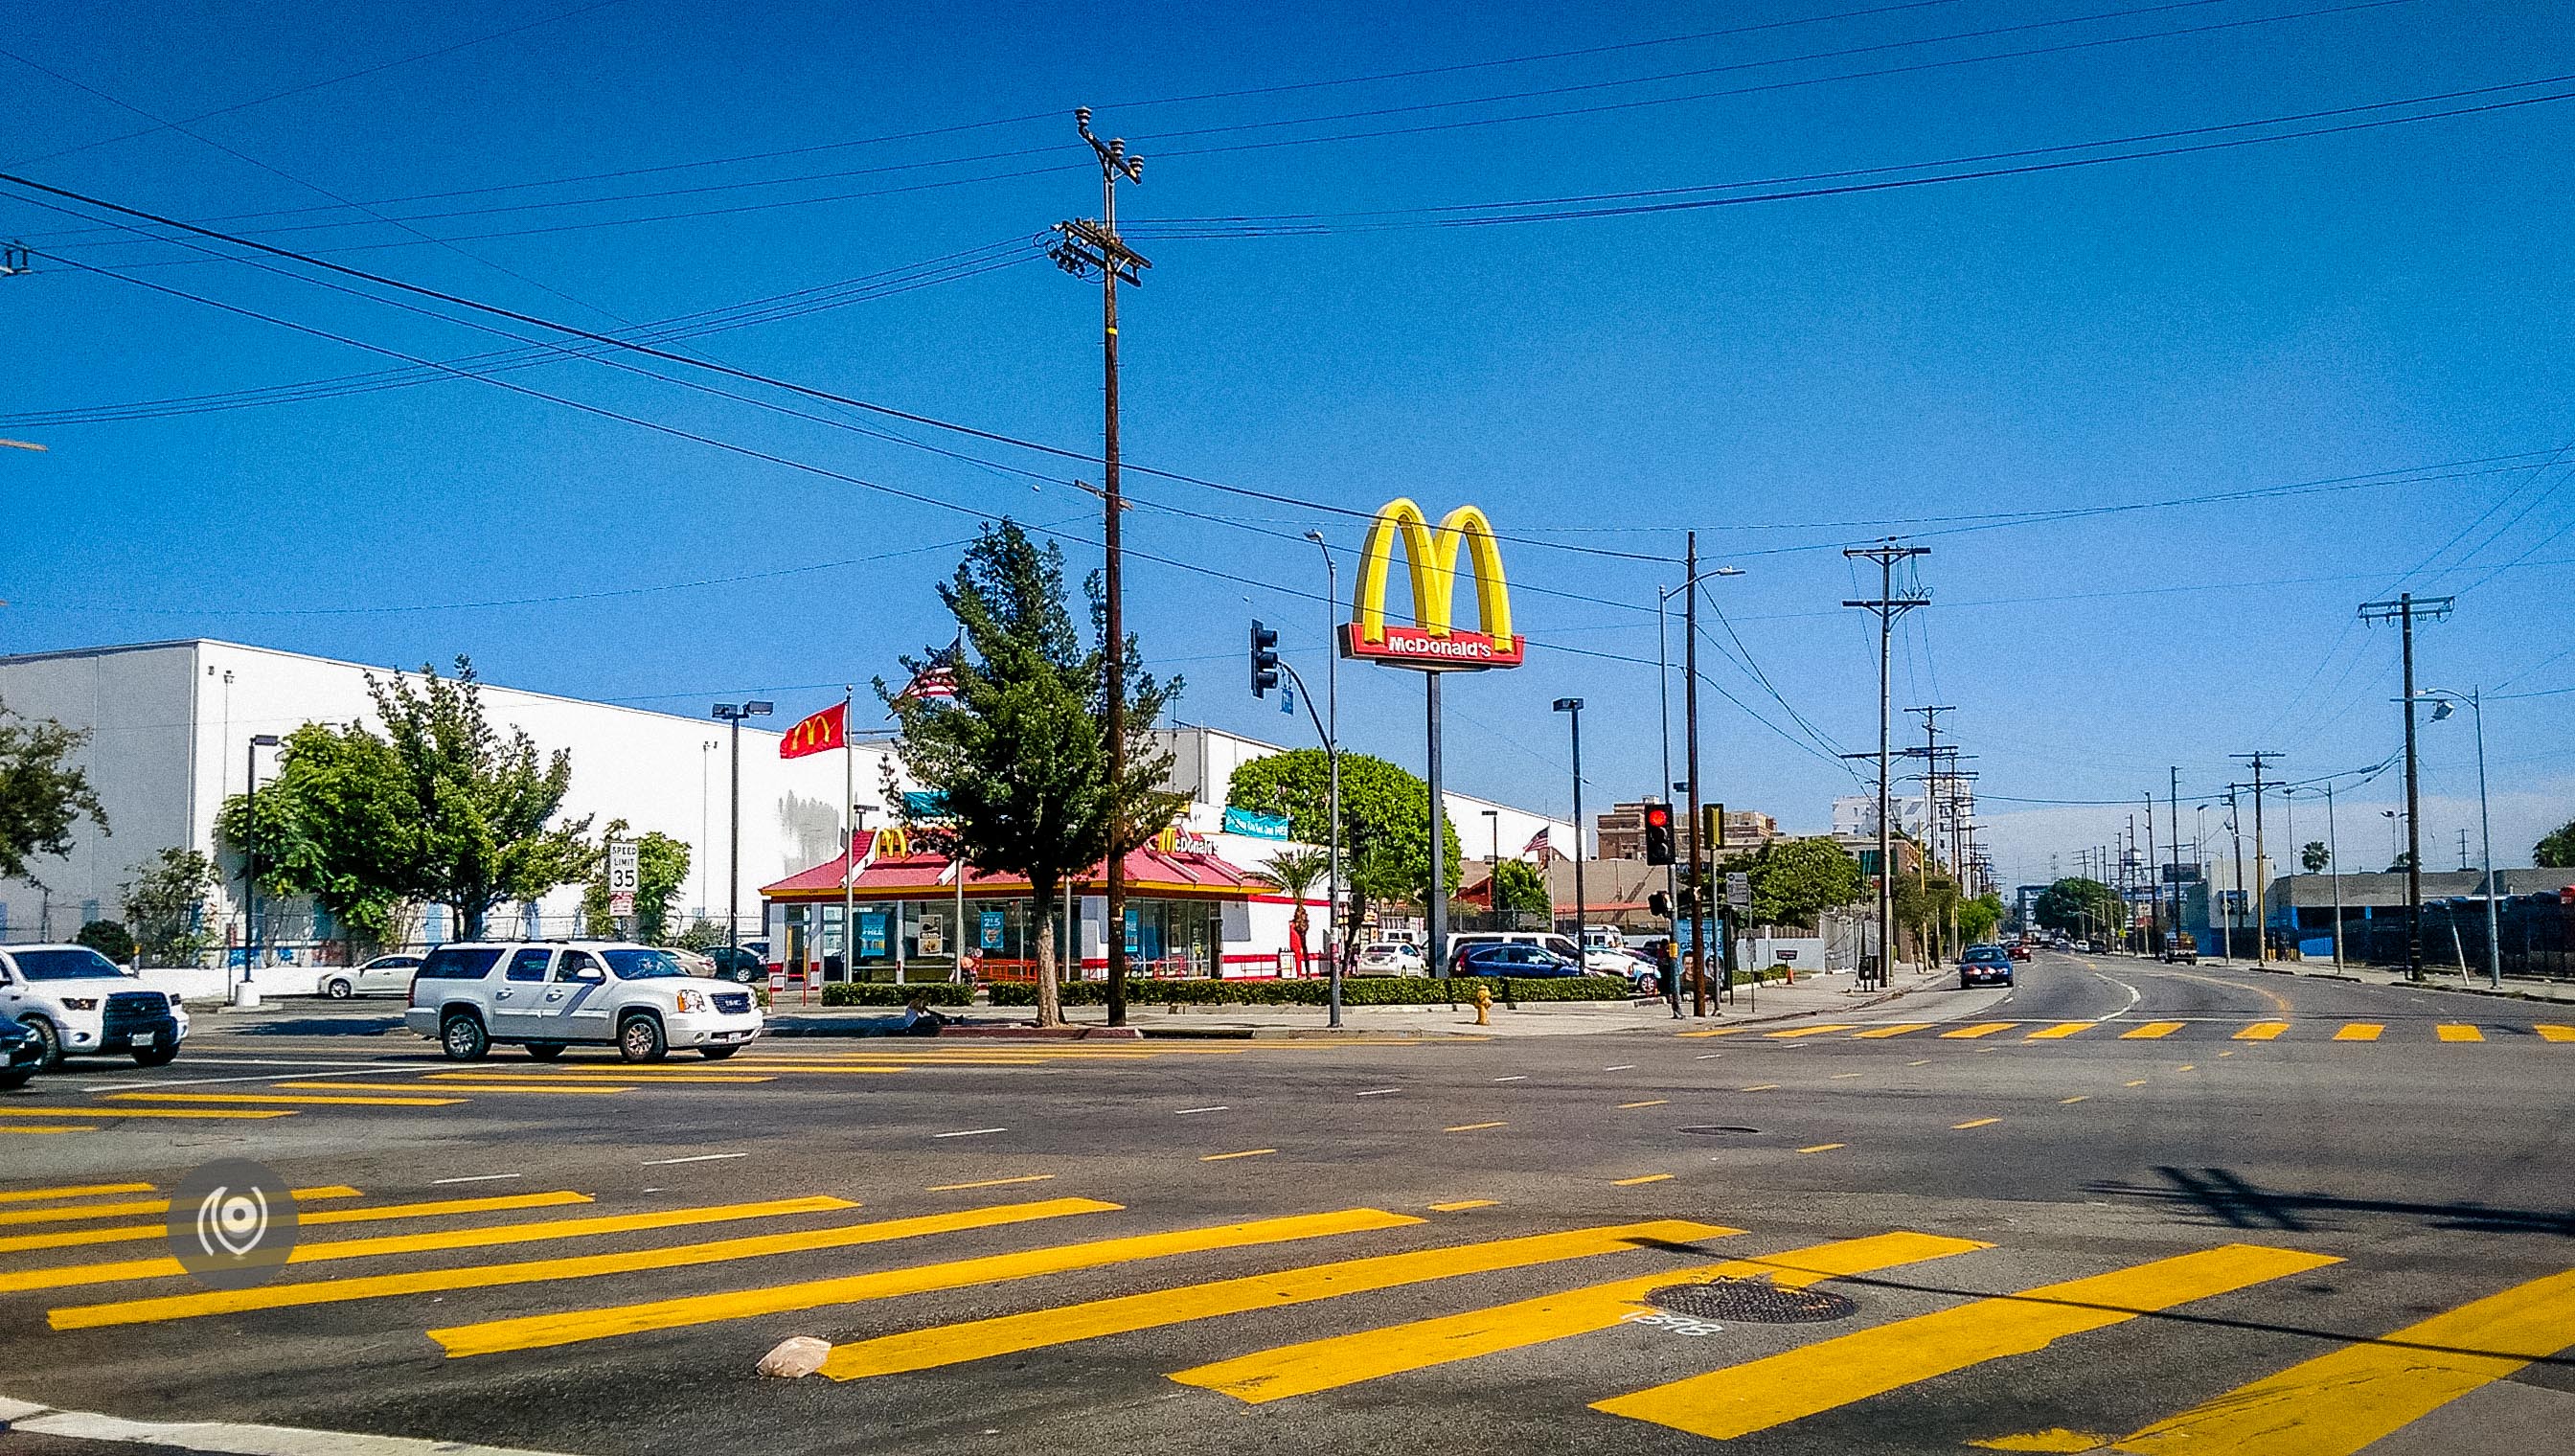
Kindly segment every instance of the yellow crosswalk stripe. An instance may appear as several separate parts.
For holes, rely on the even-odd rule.
[[[2289,1028],[2290,1023],[2283,1021],[2263,1021],[2250,1024],[2234,1033],[2232,1039],[2264,1041],[2275,1039],[2285,1033]]]
[[[528,1093],[574,1095],[612,1095],[635,1090],[632,1085],[605,1085],[588,1083],[559,1086],[475,1082],[469,1085],[475,1095],[491,1094]],[[359,1091],[440,1091],[448,1088],[420,1083],[335,1081],[285,1081],[270,1084],[280,1089],[324,1091],[339,1089]]]
[[[1116,1238],[731,1292],[457,1326],[427,1332],[453,1357],[551,1347],[631,1333],[853,1303],[920,1292],[960,1288],[1182,1254],[1254,1246],[1420,1224],[1421,1218],[1367,1208],[1347,1209]]]
[[[1995,1021],[1974,1024],[1940,1033],[1942,1039],[1974,1039],[2012,1028],[2020,1023],[2009,1021]]]
[[[1764,1033],[1768,1039],[1792,1039],[1854,1029],[1851,1024],[1821,1024]]]
[[[1597,1402],[1593,1408],[1717,1440],[1747,1435],[2001,1357],[2033,1353],[2067,1336],[2109,1327],[2148,1313],[2337,1262],[2332,1256],[2255,1245],[2232,1244],[1969,1304],[1868,1329],[1727,1368]]]
[[[942,1326],[837,1345],[820,1370],[840,1381],[927,1369],[1117,1334],[1460,1276],[1636,1250],[1642,1245],[1722,1238],[1742,1230],[1682,1220],[1656,1220],[1378,1255]]]
[[[138,1091],[110,1094],[109,1100],[186,1104],[209,1103],[255,1105],[351,1105],[427,1107],[460,1105],[465,1098],[453,1096],[350,1095],[346,1096],[287,1094],[146,1092]]]
[[[2537,1023],[2534,1027],[2535,1032],[2545,1040],[2551,1042],[2575,1042],[2575,1026],[2546,1023]]]
[[[0,1204],[63,1198],[71,1198],[153,1191],[154,1185],[148,1182],[77,1185],[0,1192]]]
[[[1881,1039],[1895,1037],[1926,1028],[1937,1023],[1900,1023],[1891,1025],[1874,1027],[1856,1032],[1853,1039]]]
[[[2443,1042],[2481,1042],[2485,1039],[2479,1027],[2469,1023],[2441,1023],[2436,1026],[2437,1039]]]
[[[36,1116],[98,1118],[160,1117],[178,1119],[219,1119],[258,1120],[298,1115],[292,1108],[256,1108],[228,1109],[173,1107],[130,1107],[54,1106],[45,1108],[0,1108],[0,1116]]]
[[[1698,1039],[1738,1034],[1751,1029],[1743,1026],[1732,1026],[1686,1031],[1674,1034],[1680,1039]]]
[[[2372,1340],[2354,1343],[2227,1393],[2120,1441],[2116,1451],[2194,1456],[2348,1456],[2469,1392],[2575,1345],[2575,1270],[2516,1286]]]
[[[2061,1039],[2073,1036],[2091,1028],[2099,1023],[2088,1021],[2069,1021],[2031,1031],[2024,1039]]]
[[[597,1082],[612,1082],[622,1084],[661,1083],[757,1084],[775,1079],[769,1076],[734,1073],[638,1071],[604,1068],[594,1071],[576,1070],[500,1071],[454,1071],[429,1073],[432,1083],[499,1081],[532,1084],[549,1084],[560,1080],[566,1085],[585,1085]]]
[[[2120,1039],[2160,1039],[2184,1028],[2186,1023],[2178,1021],[2160,1020],[2148,1022],[2121,1033]]]
[[[168,1212],[170,1204],[166,1197],[64,1207],[0,1210],[0,1225],[10,1225],[133,1216]],[[339,1185],[327,1185],[292,1190],[292,1197],[298,1203],[362,1196],[357,1188]]]
[[[2356,1041],[2365,1042],[2378,1040],[2385,1030],[2384,1023],[2350,1022],[2339,1028],[2333,1039],[2337,1041]]]
[[[15,1134],[34,1135],[85,1132],[98,1130],[95,1126],[84,1125],[16,1124],[12,1125],[0,1125],[0,1134]]]
[[[590,1196],[569,1190],[307,1211],[298,1208],[298,1227],[468,1213],[492,1212],[588,1203]],[[0,1237],[0,1253],[159,1239],[167,1237],[167,1223],[156,1223],[71,1229],[35,1234]]]
[[[1638,1309],[1647,1292],[1670,1285],[1759,1277],[1789,1287],[1990,1247],[1985,1243],[1909,1232],[1894,1232],[1798,1249],[1774,1255],[1665,1271],[1448,1315],[1279,1347],[1178,1372],[1171,1379],[1259,1404],[1612,1328]]]
[[[481,1265],[305,1283],[272,1283],[240,1290],[212,1291],[52,1309],[47,1318],[56,1330],[92,1328],[452,1290],[575,1279],[861,1245],[934,1233],[999,1226],[1028,1220],[1117,1210],[1120,1205],[1079,1198],[1065,1198],[826,1228],[568,1258]]]
[[[295,1244],[285,1262],[299,1264],[375,1256],[481,1247],[677,1227],[804,1213],[843,1211],[861,1206],[853,1201],[824,1195],[756,1202],[660,1210],[645,1213],[574,1218]],[[176,1258],[160,1257],[0,1272],[0,1294],[177,1276],[188,1272]]]

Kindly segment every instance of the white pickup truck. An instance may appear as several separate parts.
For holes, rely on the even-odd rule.
[[[29,944],[0,948],[0,1014],[25,1026],[41,1044],[40,1066],[49,1070],[71,1055],[129,1055],[139,1065],[156,1066],[172,1061],[190,1030],[190,1021],[176,994],[145,988],[138,979],[96,951],[78,944]]]
[[[622,942],[504,942],[449,943],[427,953],[412,979],[405,1018],[408,1028],[439,1043],[451,1060],[480,1060],[494,1043],[517,1043],[538,1060],[552,1059],[574,1044],[614,1045],[629,1062],[658,1061],[673,1047],[694,1049],[710,1061],[726,1058],[760,1035],[765,1023],[752,990],[736,982],[695,976],[668,950]]]

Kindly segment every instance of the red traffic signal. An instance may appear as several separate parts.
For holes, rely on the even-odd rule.
[[[1649,864],[1666,865],[1675,863],[1676,857],[1671,810],[1667,804],[1650,803],[1644,806],[1643,821],[1646,859]]]

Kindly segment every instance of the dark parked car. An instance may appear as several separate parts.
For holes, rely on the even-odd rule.
[[[714,946],[703,952],[714,963],[716,977],[746,984],[767,984],[768,968],[759,952],[747,946]]]
[[[15,1021],[0,1017],[0,1090],[13,1090],[25,1085],[40,1066],[45,1056],[45,1043],[31,1030]]]
[[[1967,947],[1960,960],[1961,989],[1980,984],[1999,984],[2011,987],[2015,982],[2014,966],[2007,950],[1999,945],[1984,944]]]
[[[1452,962],[1451,974],[1465,976],[1500,976],[1530,978],[1575,976],[1584,973],[1573,961],[1537,945],[1505,942],[1474,944],[1460,952]]]

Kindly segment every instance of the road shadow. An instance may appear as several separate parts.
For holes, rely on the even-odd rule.
[[[400,1015],[384,1016],[336,1016],[265,1020],[243,1025],[222,1027],[229,1034],[257,1036],[368,1036],[383,1035],[402,1029],[405,1023]]]
[[[2429,1228],[2486,1233],[2535,1233],[2575,1239],[2575,1209],[2513,1209],[2466,1201],[2425,1201],[2351,1198],[2332,1194],[2267,1189],[2226,1168],[2186,1168],[2162,1164],[2155,1169],[2162,1184],[2105,1180],[2086,1185],[2087,1193],[2180,1210],[2232,1228],[2307,1233],[2348,1227],[2352,1220],[2336,1215],[2379,1215],[2421,1220]]]

